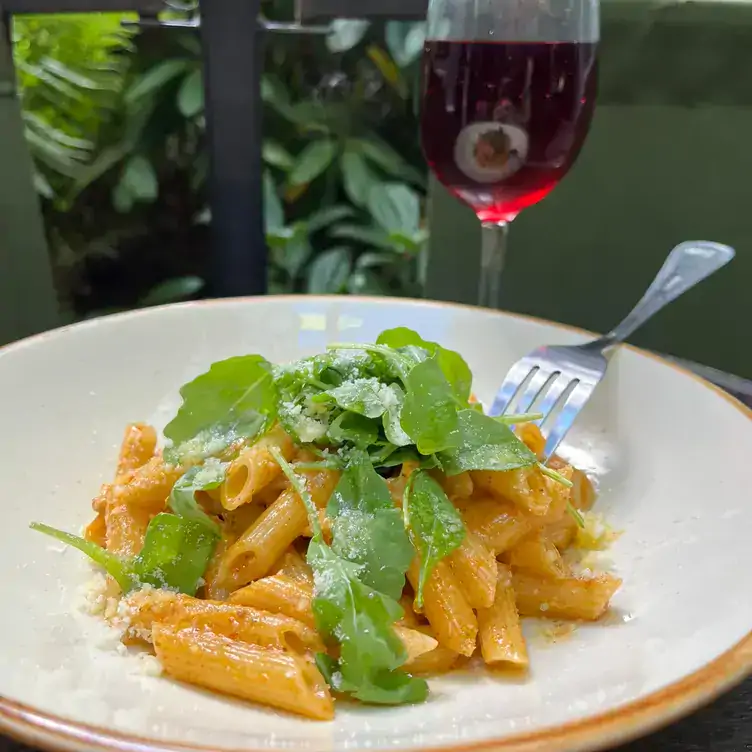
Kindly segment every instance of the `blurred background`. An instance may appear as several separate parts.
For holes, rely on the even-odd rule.
[[[747,3],[604,2],[599,99],[593,127],[576,167],[540,205],[529,209],[514,223],[502,286],[503,307],[598,330],[614,325],[642,294],[673,244],[689,239],[715,240],[733,245],[739,254],[734,264],[673,305],[634,339],[639,344],[752,378],[752,357],[743,343],[752,318],[749,183],[752,168],[751,5]],[[5,146],[0,164],[0,324],[0,344],[38,329],[134,308],[198,298],[210,293],[211,241],[201,36],[196,28],[139,28],[137,15],[90,13],[57,15],[14,15],[9,25],[16,90],[0,89],[0,136]],[[328,34],[266,35],[262,81],[264,226],[269,256],[267,288],[270,293],[337,293],[418,296],[473,303],[477,286],[479,231],[474,216],[430,180],[419,143],[420,63],[425,31],[422,21],[382,19],[326,19]],[[296,17],[292,0],[263,0],[265,18],[288,21]],[[14,142],[16,125],[3,111],[2,98],[18,98],[23,134]],[[39,222],[46,255],[32,254],[25,228]],[[28,202],[14,178],[23,164],[36,195]],[[54,301],[40,281],[51,270]]]

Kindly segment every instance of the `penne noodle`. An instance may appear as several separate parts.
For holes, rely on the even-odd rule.
[[[525,642],[521,628],[510,571],[504,564],[498,564],[498,577],[495,600],[491,607],[478,610],[477,614],[481,652],[485,663],[490,665],[509,664],[521,668],[528,668],[529,660]]]
[[[221,501],[223,508],[230,511],[251,502],[260,491],[282,475],[282,470],[270,451],[277,448],[288,462],[293,456],[295,449],[292,439],[285,433],[281,427],[277,426],[267,435],[261,438],[257,443],[240,453],[228,468],[226,477],[221,487]]]
[[[84,531],[84,538],[89,541],[94,543],[106,549],[107,533],[106,519],[104,511],[99,511],[96,516],[86,527]]]
[[[154,456],[157,444],[157,434],[154,428],[146,424],[140,423],[135,423],[128,426],[125,431],[118,459],[115,477],[117,485],[129,480],[131,473],[144,465]]]
[[[482,608],[488,608],[493,604],[497,580],[497,563],[494,553],[477,535],[468,531],[462,544],[447,558],[469,604],[473,609]]]
[[[537,516],[546,515],[552,503],[552,499],[548,491],[547,477],[535,466],[503,472],[491,471],[475,471],[471,473],[474,482],[477,488],[495,497],[512,502],[526,513]]]
[[[252,505],[244,505],[233,511],[222,513],[224,520],[223,532],[229,543],[233,543],[245,533],[249,530],[252,525],[257,521],[264,511],[261,505],[254,504]]]
[[[605,574],[588,579],[573,577],[557,579],[549,579],[527,572],[513,571],[512,580],[517,606],[521,615],[568,619],[596,620],[604,614],[608,608],[610,600],[621,584],[621,579]]]
[[[392,498],[397,505],[401,507],[405,488],[410,475],[418,468],[418,463],[414,462],[406,462],[402,464],[400,473],[397,477],[388,479],[387,482]]]
[[[313,585],[313,573],[311,568],[307,563],[305,559],[294,547],[290,547],[275,564],[272,568],[271,574],[282,574],[298,582]]]
[[[573,483],[573,487],[571,490],[571,500],[574,507],[581,511],[589,511],[593,506],[596,500],[596,491],[591,481],[583,471],[577,469],[573,469],[571,479]]]
[[[538,425],[534,423],[525,423],[517,426],[515,432],[523,443],[537,456],[539,460],[542,458],[546,441],[542,434]]]
[[[455,652],[439,644],[435,649],[419,656],[414,659],[406,666],[412,675],[438,674],[447,672],[455,667],[460,657],[459,653]]]
[[[245,606],[198,599],[193,597],[168,591],[151,590],[137,592],[127,599],[127,609],[129,616],[129,636],[151,641],[150,632],[155,623],[164,623],[183,628],[207,628],[217,634],[264,647],[288,650],[299,653],[307,651],[319,652],[325,649],[317,632],[301,622],[283,615],[273,614]]]
[[[414,595],[405,593],[404,592],[399,601],[404,613],[401,622],[401,623],[409,627],[418,627],[422,622],[414,608]]]
[[[407,652],[407,659],[402,668],[409,670],[413,661],[421,656],[434,650],[438,647],[438,641],[429,635],[417,630],[398,624],[395,627],[395,632],[402,642]]]
[[[115,487],[113,494],[115,503],[151,508],[154,512],[161,511],[165,506],[169,495],[175,482],[183,473],[181,468],[164,463],[161,457],[155,455],[144,465],[134,471],[130,479],[126,484]]]
[[[296,539],[305,532],[308,522],[305,504],[292,489],[288,489],[270,506],[262,513],[258,519],[226,552],[218,573],[219,584],[231,590],[235,590],[268,574],[274,564]],[[328,470],[300,474],[307,476],[308,490],[314,503],[318,506],[325,506],[339,478],[339,474]]]
[[[315,627],[315,621],[311,605],[313,597],[313,584],[297,581],[282,574],[277,574],[262,578],[232,593],[229,599],[231,603],[254,607],[272,613],[285,615],[298,620],[311,627]]]
[[[463,517],[467,530],[473,533],[497,555],[502,554],[522,539],[531,529],[531,525],[519,510],[511,504],[488,497],[473,500],[463,508]]]
[[[437,641],[442,645],[458,653],[468,656],[472,655],[476,646],[477,624],[476,616],[468,603],[450,566],[446,559],[437,563],[424,587],[424,613],[434,632]],[[415,560],[409,569],[408,576],[413,588],[417,592],[419,572],[419,563]]]
[[[115,501],[109,505],[105,513],[106,529],[106,550],[123,558],[133,558],[141,552],[148,526],[156,512],[147,507],[133,507],[127,504]]]
[[[567,514],[559,520],[542,528],[543,535],[551,541],[557,548],[561,552],[565,551],[572,543],[576,535],[577,528],[577,524],[571,515]]]
[[[272,650],[232,639],[211,631],[196,628],[182,629],[157,623],[153,629],[155,651],[166,673],[179,680],[251,701],[300,714],[316,720],[331,720],[334,714],[333,702],[325,681],[313,663],[292,653]]]
[[[521,569],[544,576],[555,578],[560,578],[568,576],[568,571],[556,546],[540,532],[536,531],[527,536],[510,550],[506,556],[508,563],[516,569]]]
[[[472,496],[474,487],[472,479],[469,472],[463,472],[457,475],[451,476],[447,476],[443,473],[438,471],[432,471],[432,475],[442,487],[448,497],[452,500],[468,499]]]

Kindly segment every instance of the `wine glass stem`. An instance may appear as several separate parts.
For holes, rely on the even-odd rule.
[[[481,265],[478,298],[478,304],[485,307],[498,308],[500,304],[500,279],[506,255],[508,228],[508,222],[482,222],[482,231]]]

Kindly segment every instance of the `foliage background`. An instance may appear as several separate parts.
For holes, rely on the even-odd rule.
[[[35,184],[42,202],[55,275],[64,308],[71,318],[201,296],[209,251],[208,224],[211,220],[205,189],[208,168],[199,34],[193,30],[137,29],[133,17],[109,14],[16,17],[12,33],[28,144],[35,162]],[[345,292],[379,294],[420,294],[421,260],[427,239],[423,221],[426,174],[418,140],[417,111],[418,60],[425,40],[423,24],[395,22],[375,26],[363,21],[338,20],[327,36],[267,35],[263,84],[265,224],[271,256],[269,288],[272,292]],[[283,20],[292,18],[292,0],[269,0],[263,7],[268,19]]]

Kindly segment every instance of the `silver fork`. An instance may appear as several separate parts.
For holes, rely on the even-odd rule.
[[[544,346],[537,348],[512,366],[496,396],[489,412],[493,417],[511,413],[540,413],[544,416],[538,422],[546,438],[544,462],[548,461],[559,445],[606,372],[608,351],[622,342],[662,308],[731,261],[736,252],[731,248],[718,243],[703,241],[687,241],[675,247],[643,297],[625,319],[609,333],[593,341],[578,346]]]

